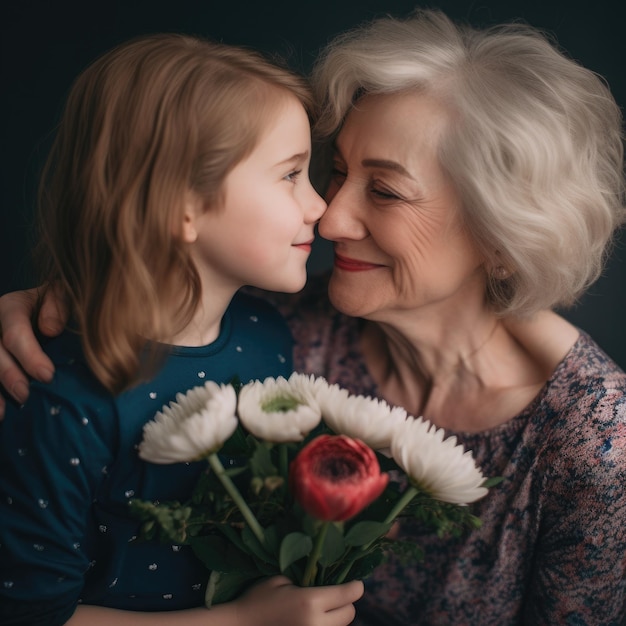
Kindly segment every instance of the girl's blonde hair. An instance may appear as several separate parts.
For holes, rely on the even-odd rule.
[[[486,259],[488,300],[501,315],[528,315],[545,308],[570,305],[599,276],[615,230],[625,220],[622,119],[620,109],[601,78],[565,56],[544,34],[524,24],[508,24],[482,30],[454,23],[440,11],[417,11],[405,20],[384,17],[337,37],[324,51],[314,71],[314,84],[322,108],[316,130],[323,137],[334,137],[351,109],[366,94],[391,94],[412,90],[436,97],[451,116],[439,146],[439,160],[463,199],[465,226]]]
[[[276,117],[285,98],[296,97],[312,119],[315,112],[306,81],[251,51],[183,35],[163,34],[139,38],[121,45],[100,57],[78,77],[71,89],[52,150],[45,167],[40,188],[40,250],[45,282],[67,300],[81,337],[87,361],[97,378],[112,392],[120,392],[139,378],[146,338],[166,340],[187,323],[195,311],[201,295],[200,280],[187,249],[180,239],[185,200],[191,190],[213,211],[219,201],[223,181],[232,168],[252,151],[269,122]]]

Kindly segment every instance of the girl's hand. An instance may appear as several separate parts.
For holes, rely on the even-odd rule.
[[[363,594],[364,588],[361,580],[334,586],[312,587],[304,588],[296,586],[286,577],[278,576],[257,584],[236,601],[238,615],[237,624],[255,624],[259,626],[346,626],[353,621],[356,611],[353,605]]]
[[[363,583],[357,581],[335,586],[301,588],[294,585],[285,577],[277,576],[257,584],[236,600],[214,606],[210,609],[200,608],[177,611],[157,612],[139,612],[118,610],[105,607],[82,605],[78,606],[72,618],[67,622],[68,626],[158,626],[345,626],[352,622],[355,616],[355,609],[352,603],[359,599],[363,593]]]

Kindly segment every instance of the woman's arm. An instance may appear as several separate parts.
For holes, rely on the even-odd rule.
[[[353,621],[355,614],[354,604],[363,594],[363,585],[359,580],[336,586],[304,588],[296,587],[286,577],[278,576],[257,584],[238,600],[214,606],[209,610],[202,608],[179,611],[154,613],[141,613],[91,606],[79,606],[71,619],[67,622],[67,626],[197,626],[345,626]]]
[[[32,325],[32,321],[38,296],[37,288],[29,290],[10,293],[0,297],[0,383],[6,392],[22,405],[26,401],[29,392],[28,379],[25,373],[42,382],[48,382],[53,378],[54,366],[42,350],[36,338]],[[47,336],[54,336],[59,334],[63,328],[67,319],[67,312],[61,301],[54,297],[53,291],[48,291],[38,315],[38,326],[40,331]],[[5,399],[0,392],[0,418],[5,414]]]
[[[622,624],[626,616],[626,479],[626,399],[622,391],[587,386],[584,403],[593,406],[592,411],[575,405],[583,420],[566,414],[563,420],[578,426],[566,430],[567,440],[558,442],[552,449],[552,461],[546,471],[546,492],[543,527],[535,552],[527,596],[524,606],[524,624],[581,623],[603,625]]]

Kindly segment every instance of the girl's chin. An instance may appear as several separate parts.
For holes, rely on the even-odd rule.
[[[276,286],[271,290],[281,292],[288,293],[296,293],[302,290],[306,284],[307,278],[306,270],[304,270],[301,277],[288,281],[284,281],[283,285]]]

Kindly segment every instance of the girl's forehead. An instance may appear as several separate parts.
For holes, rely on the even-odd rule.
[[[251,153],[242,162],[247,162],[251,165],[256,164],[265,169],[269,169],[284,164],[288,166],[290,162],[307,160],[310,156],[311,150],[311,136],[309,120],[305,108],[297,98],[292,97],[283,100],[281,107],[274,114],[269,116]]]

